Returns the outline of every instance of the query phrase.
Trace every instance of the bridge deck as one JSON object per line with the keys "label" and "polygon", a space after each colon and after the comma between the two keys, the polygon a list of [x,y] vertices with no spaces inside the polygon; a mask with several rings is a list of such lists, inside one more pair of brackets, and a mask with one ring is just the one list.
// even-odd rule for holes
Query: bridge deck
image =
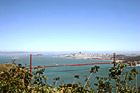
{"label": "bridge deck", "polygon": [[[79,66],[88,65],[92,65],[105,64],[113,64],[111,63],[84,63],[82,64],[72,64],[62,65],[58,65],[46,66],[33,67],[31,68],[44,68],[53,67],[57,67],[70,66]],[[30,69],[30,67],[27,67],[27,69]]]}

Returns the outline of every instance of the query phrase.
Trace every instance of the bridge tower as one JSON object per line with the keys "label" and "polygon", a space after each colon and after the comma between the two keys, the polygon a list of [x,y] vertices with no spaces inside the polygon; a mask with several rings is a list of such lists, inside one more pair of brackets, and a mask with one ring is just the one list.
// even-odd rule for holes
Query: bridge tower
{"label": "bridge tower", "polygon": [[30,54],[30,72],[32,75],[32,54]]}

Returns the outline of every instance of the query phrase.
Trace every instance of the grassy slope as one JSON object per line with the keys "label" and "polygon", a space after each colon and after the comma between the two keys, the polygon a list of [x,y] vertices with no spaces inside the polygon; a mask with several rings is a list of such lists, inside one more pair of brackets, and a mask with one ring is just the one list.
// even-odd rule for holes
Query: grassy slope
{"label": "grassy slope", "polygon": [[8,63],[4,63],[6,64],[0,64],[0,72],[2,72],[10,70],[10,69],[15,67],[15,65]]}

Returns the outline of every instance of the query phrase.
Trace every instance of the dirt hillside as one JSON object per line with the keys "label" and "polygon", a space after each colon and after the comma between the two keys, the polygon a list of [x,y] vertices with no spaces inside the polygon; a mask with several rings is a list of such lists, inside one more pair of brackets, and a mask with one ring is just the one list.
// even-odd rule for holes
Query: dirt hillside
{"label": "dirt hillside", "polygon": [[10,70],[10,69],[15,67],[15,65],[8,63],[4,63],[6,64],[0,64],[0,72],[2,72]]}

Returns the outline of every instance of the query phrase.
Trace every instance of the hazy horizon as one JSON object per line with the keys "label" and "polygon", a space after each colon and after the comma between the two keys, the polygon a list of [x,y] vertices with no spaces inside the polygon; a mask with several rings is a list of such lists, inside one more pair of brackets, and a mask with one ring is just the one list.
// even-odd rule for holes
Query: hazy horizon
{"label": "hazy horizon", "polygon": [[31,54],[29,53],[36,54],[40,54],[38,53],[45,54],[64,54],[77,53],[81,52],[82,53],[90,53],[97,54],[95,53],[104,54],[111,54],[115,53],[120,54],[140,54],[140,51],[0,51],[0,53],[18,53],[16,54],[20,53],[23,54],[21,53],[26,53]]}

